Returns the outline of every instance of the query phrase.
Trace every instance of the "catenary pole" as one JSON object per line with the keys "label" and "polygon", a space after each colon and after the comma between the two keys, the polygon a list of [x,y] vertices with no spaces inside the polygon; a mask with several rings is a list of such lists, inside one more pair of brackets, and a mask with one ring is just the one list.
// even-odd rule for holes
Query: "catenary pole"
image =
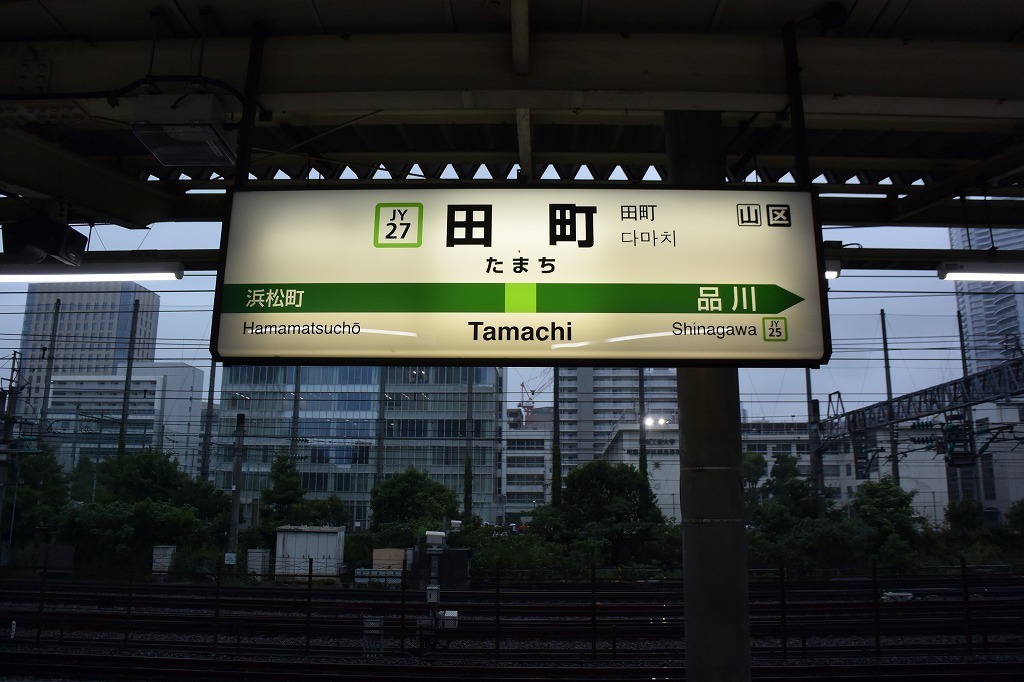
{"label": "catenary pole", "polygon": [[236,424],[231,485],[231,515],[229,521],[229,536],[227,553],[233,553],[237,551],[241,506],[242,466],[244,455],[245,414],[239,412],[236,417]]}
{"label": "catenary pole", "polygon": [[216,360],[211,358],[206,410],[204,417],[204,427],[202,447],[200,475],[200,480],[205,481],[209,480],[211,455],[213,410],[215,388],[216,366]]}
{"label": "catenary pole", "polygon": [[891,468],[891,475],[895,484],[899,487],[900,481],[897,430],[894,411],[890,361],[885,312],[883,308],[880,312],[881,329],[883,348],[883,359],[886,389],[888,429],[889,433],[889,456]]}
{"label": "catenary pole", "polygon": [[37,434],[41,441],[47,431],[48,411],[56,347],[57,333],[59,323],[61,306],[61,299],[57,298],[54,302],[54,306],[46,360],[42,402],[39,411],[39,422],[37,426]]}
{"label": "catenary pole", "polygon": [[140,304],[139,299],[135,299],[132,314],[125,373],[123,397],[118,439],[118,454],[123,455],[126,450],[127,427],[130,410],[131,384],[133,370],[138,318]]}

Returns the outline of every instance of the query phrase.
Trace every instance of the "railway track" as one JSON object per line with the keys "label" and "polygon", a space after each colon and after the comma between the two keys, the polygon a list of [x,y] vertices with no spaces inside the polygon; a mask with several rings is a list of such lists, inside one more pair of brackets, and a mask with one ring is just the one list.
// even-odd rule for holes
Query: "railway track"
{"label": "railway track", "polygon": [[[646,679],[682,679],[685,636],[681,585],[593,585],[586,589],[520,589],[445,591],[440,605],[427,605],[423,591],[341,589],[335,586],[265,586],[257,588],[196,585],[92,583],[0,580],[0,627],[11,632],[0,643],[4,674],[47,677],[57,668],[98,671],[93,679],[113,679],[116,666],[147,666],[140,674],[147,679],[163,679],[163,671],[147,668],[166,658],[180,680],[184,668],[232,679],[211,669],[229,662],[240,672],[257,660],[269,670],[301,663],[303,680],[336,668],[361,670],[359,676],[423,677],[423,669],[458,668],[444,673],[447,679],[464,679],[471,670],[518,668],[546,680],[544,668],[589,669],[588,679],[633,679],[633,673]],[[815,665],[841,666],[852,660],[877,672],[850,666],[850,679],[916,678],[911,671],[939,659],[953,664],[941,679],[1018,679],[1024,659],[1024,582],[1008,577],[976,582],[966,588],[957,580],[930,580],[900,585],[900,600],[884,601],[880,584],[818,583],[751,585],[751,655],[760,662],[754,679],[813,679]],[[440,628],[433,616],[437,609],[459,611],[457,628]],[[965,672],[971,666],[991,666],[994,672],[972,677]],[[1018,676],[1002,677],[1004,661]]]}
{"label": "railway track", "polygon": [[[13,678],[64,679],[72,675],[75,679],[218,680],[297,680],[352,679],[361,681],[381,679],[431,679],[454,680],[470,679],[561,680],[587,680],[593,682],[614,682],[634,680],[686,680],[682,659],[654,665],[625,666],[602,664],[553,665],[545,658],[512,663],[482,665],[440,660],[428,662],[403,659],[388,661],[285,659],[256,659],[213,657],[172,657],[140,652],[136,655],[63,651],[19,651],[16,657],[0,648],[0,660],[4,665],[5,674]],[[837,679],[895,682],[906,680],[932,680],[936,682],[996,682],[1020,679],[1020,662],[1009,661],[913,661],[866,663],[808,662],[799,664],[757,663],[752,667],[752,679],[764,681]]]}

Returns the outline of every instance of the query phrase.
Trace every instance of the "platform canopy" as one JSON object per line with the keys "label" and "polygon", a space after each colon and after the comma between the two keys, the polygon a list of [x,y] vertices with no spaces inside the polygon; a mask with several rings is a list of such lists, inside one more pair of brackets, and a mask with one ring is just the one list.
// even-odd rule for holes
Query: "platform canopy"
{"label": "platform canopy", "polygon": [[[1024,168],[1024,5],[1018,0],[842,0],[629,0],[151,0],[3,0],[0,12],[0,219],[5,223],[44,211],[79,225],[94,222],[141,228],[157,222],[218,221],[225,217],[225,190],[235,182],[234,154],[248,158],[249,187],[341,187],[362,183],[422,183],[446,186],[547,183],[641,185],[666,180],[664,111],[720,110],[727,161],[723,181],[732,186],[758,182],[763,189],[791,188],[797,153],[783,36],[786,22],[794,22],[810,175],[821,198],[820,220],[829,225],[1018,226]],[[213,128],[230,153],[205,165],[163,164],[144,143],[146,132],[172,138],[197,120]],[[238,130],[248,92],[257,112],[252,130]]]}

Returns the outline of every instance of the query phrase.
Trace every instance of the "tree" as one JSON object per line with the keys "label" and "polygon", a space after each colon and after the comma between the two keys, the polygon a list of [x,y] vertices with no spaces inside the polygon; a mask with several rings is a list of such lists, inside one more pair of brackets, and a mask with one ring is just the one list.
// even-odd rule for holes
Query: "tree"
{"label": "tree", "polygon": [[596,460],[572,470],[566,477],[561,506],[550,505],[537,508],[530,526],[531,532],[540,534],[550,541],[564,543],[591,541],[592,548],[595,552],[603,545],[610,553],[605,559],[621,564],[642,558],[644,545],[651,540],[655,528],[665,522],[647,478],[631,465],[610,463],[603,460]]}
{"label": "tree", "polygon": [[966,499],[950,502],[945,513],[945,517],[950,529],[965,538],[980,531],[984,525],[983,505],[978,501]]}
{"label": "tree", "polygon": [[566,477],[563,495],[563,504],[568,523],[581,526],[595,522],[626,523],[638,522],[645,523],[660,523],[664,521],[649,483],[637,469],[627,464],[612,464],[604,460],[595,460],[572,470]]}
{"label": "tree", "polygon": [[272,461],[269,476],[269,486],[261,491],[261,501],[267,513],[279,520],[286,518],[290,509],[304,500],[306,489],[302,487],[300,474],[294,461],[287,454],[280,454]]}
{"label": "tree", "polygon": [[463,516],[467,521],[472,518],[473,502],[473,473],[472,454],[471,450],[467,448],[467,452],[464,464],[464,479],[463,502]]}
{"label": "tree", "polygon": [[243,531],[238,538],[244,547],[273,547],[276,541],[276,531],[279,526],[289,525],[334,526],[345,527],[351,519],[351,514],[337,494],[324,499],[309,500],[305,498],[308,491],[301,485],[301,477],[294,461],[287,454],[279,454],[272,463],[268,481],[270,486],[261,490],[261,499],[264,506],[258,522]]}
{"label": "tree", "polygon": [[[840,564],[856,556],[856,529],[841,520],[834,508],[833,492],[827,491],[822,499],[809,481],[801,475],[795,458],[788,454],[776,455],[768,477],[760,487],[755,489],[758,502],[750,513],[751,527],[748,533],[749,556],[752,565],[776,566],[783,564],[799,572],[815,568]],[[747,486],[751,486],[753,477],[764,470],[756,457],[751,456],[744,461]]]}
{"label": "tree", "polygon": [[216,535],[226,531],[230,506],[229,497],[210,483],[196,479],[181,470],[177,462],[171,456],[156,450],[144,450],[135,452],[130,451],[101,462],[96,468],[96,482],[95,499],[97,503],[132,502],[149,500],[166,503],[179,507],[188,506],[195,510],[196,515],[201,521],[217,524]]}
{"label": "tree", "polygon": [[70,476],[70,496],[73,501],[84,502],[93,500],[96,483],[97,471],[96,463],[87,455],[80,456]]}
{"label": "tree", "polygon": [[754,508],[761,502],[760,482],[768,470],[766,458],[763,454],[754,452],[744,452],[742,466],[744,486],[744,498],[747,521],[751,519]]}
{"label": "tree", "polygon": [[96,501],[100,503],[146,500],[171,501],[179,488],[189,477],[180,470],[176,462],[167,455],[154,450],[119,452],[115,457],[106,459],[99,463],[97,470]]}
{"label": "tree", "polygon": [[761,496],[764,500],[751,516],[754,521],[763,525],[768,520],[776,517],[813,518],[831,513],[831,497],[828,492],[823,506],[812,485],[799,471],[796,458],[788,454],[774,455],[774,460],[769,476],[761,486]]}
{"label": "tree", "polygon": [[57,523],[68,500],[67,483],[54,454],[45,447],[37,452],[19,452],[15,471],[16,481],[9,482],[7,493],[4,497],[4,508],[0,517],[4,522],[0,531],[10,534],[14,546],[24,546],[32,543],[37,530],[52,527]]}
{"label": "tree", "polygon": [[876,533],[879,538],[883,539],[894,533],[904,539],[909,540],[917,537],[918,529],[913,502],[916,492],[903,490],[895,481],[892,476],[886,476],[878,481],[868,481],[858,487],[851,504],[851,510],[853,517],[861,520]]}
{"label": "tree", "polygon": [[798,467],[796,457],[784,453],[774,455],[769,477],[762,486],[768,496],[772,497],[783,494],[788,483],[795,480],[804,480]]}
{"label": "tree", "polygon": [[881,480],[865,482],[858,487],[851,505],[852,518],[864,524],[868,531],[866,549],[884,565],[901,568],[911,566],[915,559],[915,546],[920,536],[915,511],[913,507],[914,491],[904,491],[891,476],[885,476]]}
{"label": "tree", "polygon": [[1008,510],[1005,517],[1008,526],[1011,531],[1020,534],[1024,534],[1024,499],[1020,499],[1013,503]]}
{"label": "tree", "polygon": [[[551,506],[556,508],[561,506],[563,485],[561,470],[561,456],[559,444],[555,442],[552,447],[552,462],[551,485]],[[558,419],[557,412],[555,418]]]}
{"label": "tree", "polygon": [[426,473],[412,468],[392,476],[371,490],[370,501],[373,527],[379,528],[385,524],[410,524],[416,526],[424,525],[438,527],[443,517],[454,518],[458,513],[458,500],[454,492],[444,485],[430,478]]}
{"label": "tree", "polygon": [[305,500],[295,509],[303,518],[287,522],[301,525],[316,525],[344,527],[351,521],[351,513],[339,496],[332,494],[327,499]]}
{"label": "tree", "polygon": [[210,530],[211,526],[198,518],[193,508],[176,506],[167,502],[148,500],[118,501],[107,503],[88,503],[77,507],[71,506],[60,524],[59,535],[63,541],[74,544],[76,548],[76,563],[108,574],[144,571],[151,563],[153,545],[176,545],[179,552],[206,546],[213,542]]}
{"label": "tree", "polygon": [[230,504],[228,496],[208,482],[196,480],[181,470],[173,457],[155,450],[121,452],[95,466],[95,502],[88,458],[81,458],[72,478],[75,495],[88,501],[83,505],[72,507],[60,526],[61,539],[76,544],[76,561],[100,571],[116,571],[130,566],[134,570],[143,570],[150,564],[153,544],[176,545],[180,556],[189,551],[211,550],[222,545],[227,538]]}

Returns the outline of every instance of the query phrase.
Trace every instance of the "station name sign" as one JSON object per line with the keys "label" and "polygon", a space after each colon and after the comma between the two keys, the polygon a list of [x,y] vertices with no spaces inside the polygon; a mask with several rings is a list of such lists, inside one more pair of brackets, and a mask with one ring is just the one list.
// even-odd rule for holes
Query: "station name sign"
{"label": "station name sign", "polygon": [[215,301],[214,356],[226,362],[455,362],[513,364],[672,363],[733,363],[745,365],[814,366],[827,360],[830,352],[820,259],[820,234],[814,222],[810,195],[796,192],[634,189],[423,189],[417,190],[303,190],[238,192],[234,195]]}

